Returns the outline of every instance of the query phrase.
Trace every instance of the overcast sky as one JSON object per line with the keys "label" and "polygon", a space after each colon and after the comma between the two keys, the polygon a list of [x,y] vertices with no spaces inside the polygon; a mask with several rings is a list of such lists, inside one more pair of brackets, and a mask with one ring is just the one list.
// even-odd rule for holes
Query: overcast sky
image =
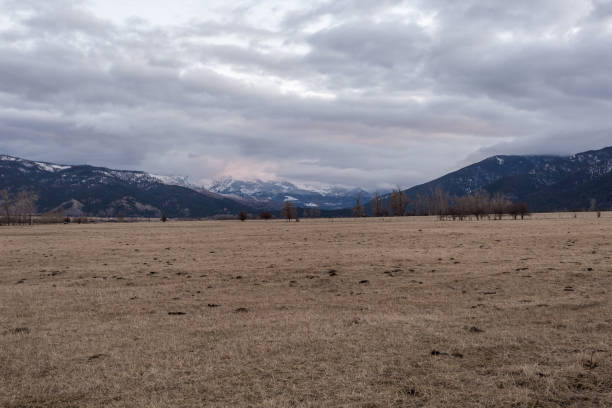
{"label": "overcast sky", "polygon": [[571,153],[612,145],[612,0],[425,0],[421,1],[349,0],[241,0],[88,0],[0,0],[0,152],[32,159],[72,164],[83,163],[187,176],[199,184],[221,175],[382,188],[397,184],[407,188],[493,154]]}

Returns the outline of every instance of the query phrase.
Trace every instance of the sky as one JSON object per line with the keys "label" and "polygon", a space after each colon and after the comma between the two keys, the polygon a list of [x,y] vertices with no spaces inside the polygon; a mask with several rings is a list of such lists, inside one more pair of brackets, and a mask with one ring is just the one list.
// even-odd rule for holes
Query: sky
{"label": "sky", "polygon": [[165,175],[188,175],[193,183],[206,184],[217,177],[230,176],[241,179],[287,180],[305,184],[319,183],[378,189],[413,186],[494,154],[569,154],[612,145],[612,0],[406,0],[235,0],[120,0],[0,0],[0,153],[64,164],[90,164],[122,169],[139,169]]}

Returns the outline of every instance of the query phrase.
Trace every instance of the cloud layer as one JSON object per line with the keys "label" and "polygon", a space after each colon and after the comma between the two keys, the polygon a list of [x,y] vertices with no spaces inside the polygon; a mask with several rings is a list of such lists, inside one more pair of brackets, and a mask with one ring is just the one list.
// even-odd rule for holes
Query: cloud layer
{"label": "cloud layer", "polygon": [[220,175],[287,179],[299,182],[319,182],[379,188],[397,184],[408,187],[485,156],[500,153],[569,153],[612,144],[612,2],[601,0],[548,0],[501,2],[466,0],[390,1],[341,0],[317,1],[207,1],[205,7],[188,0],[175,1],[173,13],[165,10],[166,1],[142,1],[0,0],[0,152],[41,160],[142,169],[165,174],[185,174],[200,183]]}

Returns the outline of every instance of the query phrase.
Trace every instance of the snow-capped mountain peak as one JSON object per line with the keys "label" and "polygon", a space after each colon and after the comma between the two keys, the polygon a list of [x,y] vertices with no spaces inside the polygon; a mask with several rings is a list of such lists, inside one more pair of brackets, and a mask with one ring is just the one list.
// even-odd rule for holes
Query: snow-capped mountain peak
{"label": "snow-capped mountain peak", "polygon": [[188,176],[171,176],[148,173],[149,176],[157,180],[163,184],[170,185],[175,185],[185,187],[193,188],[198,186],[191,183]]}
{"label": "snow-capped mountain peak", "polygon": [[60,211],[73,216],[88,214],[105,217],[122,215],[133,216],[159,217],[163,214],[172,217],[204,217],[220,214],[235,214],[239,211],[255,211],[254,207],[228,199],[190,185],[186,177],[161,176],[141,171],[112,169],[103,167],[84,165],[65,166],[46,162],[33,161],[2,155],[0,159],[0,190],[6,189],[12,193],[25,189],[39,193],[39,199],[36,204],[39,212]]}
{"label": "snow-capped mountain peak", "polygon": [[56,172],[69,169],[73,166],[71,166],[54,164],[52,163],[31,161],[11,156],[5,155],[0,155],[0,161],[17,162],[22,166],[26,168],[37,168],[43,171],[52,172]]}
{"label": "snow-capped mountain peak", "polygon": [[340,186],[298,184],[281,180],[274,181],[252,180],[238,180],[228,176],[216,179],[206,188],[210,191],[230,197],[256,202],[271,202],[277,205],[285,201],[292,201],[295,205],[303,207],[314,207],[319,206],[324,209],[338,209],[353,206],[356,195],[361,194],[364,200],[371,195],[362,189],[351,189]]}
{"label": "snow-capped mountain peak", "polygon": [[[173,185],[195,189],[201,188],[189,182],[188,176],[168,176],[132,170],[116,170],[98,167],[91,167],[93,173],[103,178],[116,178],[126,182],[137,183],[159,183],[167,185]],[[0,155],[0,162],[9,162],[20,167],[22,174],[33,170],[39,172],[55,173],[79,167],[80,166],[63,165],[47,162],[33,161],[6,155]]]}

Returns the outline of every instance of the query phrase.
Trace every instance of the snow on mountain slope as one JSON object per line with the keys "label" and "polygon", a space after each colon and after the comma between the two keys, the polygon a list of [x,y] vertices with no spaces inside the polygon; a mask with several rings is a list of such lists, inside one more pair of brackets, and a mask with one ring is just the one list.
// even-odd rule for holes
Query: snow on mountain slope
{"label": "snow on mountain slope", "polygon": [[215,181],[206,188],[210,191],[226,196],[259,203],[272,203],[277,206],[288,200],[300,207],[312,207],[319,206],[323,209],[338,209],[351,207],[354,203],[357,196],[361,195],[362,201],[370,198],[371,194],[361,189],[352,189],[336,186],[323,185],[319,186],[305,185],[299,185],[286,181],[238,180],[231,177],[223,177]]}
{"label": "snow on mountain slope", "polygon": [[37,167],[38,169],[49,172],[56,172],[69,169],[73,166],[67,166],[44,162],[29,161],[24,159],[19,158],[5,155],[0,155],[0,161],[15,162],[19,163],[23,166],[27,168]]}
{"label": "snow on mountain slope", "polygon": [[191,188],[195,188],[199,187],[190,182],[188,176],[170,176],[160,175],[148,173],[149,176],[157,180],[162,183],[168,185],[174,185]]}
{"label": "snow on mountain slope", "polygon": [[[189,182],[188,176],[168,176],[149,173],[141,171],[123,170],[117,170],[92,167],[94,173],[104,177],[114,177],[126,182],[139,183],[147,182],[152,183],[156,182],[168,185],[173,185],[195,189],[202,188]],[[44,172],[55,173],[73,168],[79,166],[61,165],[53,163],[33,161],[5,155],[0,155],[0,161],[11,162],[18,165],[22,168],[22,172],[32,169]]]}
{"label": "snow on mountain slope", "polygon": [[26,189],[35,191],[39,197],[37,203],[38,211],[45,212],[60,209],[69,214],[83,213],[99,216],[116,216],[120,214],[127,216],[158,217],[164,214],[170,217],[206,217],[221,214],[236,214],[240,211],[255,211],[256,209],[243,202],[239,202],[214,194],[190,184],[187,178],[155,175],[140,171],[111,169],[86,165],[67,166],[44,162],[31,161],[10,156],[0,156],[0,190],[7,189],[14,192]]}
{"label": "snow on mountain slope", "polygon": [[612,146],[607,148],[579,153],[569,156],[531,155],[497,155],[468,166],[429,182],[411,188],[405,191],[409,197],[427,194],[437,188],[454,195],[460,196],[484,189],[492,194],[500,193],[514,201],[523,201],[529,204],[531,208],[537,211],[548,211],[573,208],[588,208],[591,199],[596,199],[603,208],[608,208],[612,201],[612,196],[604,187],[612,176]]}

